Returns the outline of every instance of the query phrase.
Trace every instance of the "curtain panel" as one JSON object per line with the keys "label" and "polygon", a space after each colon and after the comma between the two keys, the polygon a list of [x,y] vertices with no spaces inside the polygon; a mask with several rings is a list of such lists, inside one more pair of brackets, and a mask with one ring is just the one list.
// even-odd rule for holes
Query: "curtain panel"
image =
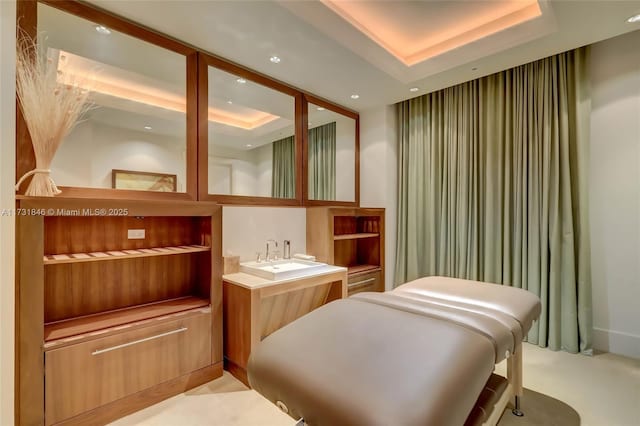
{"label": "curtain panel", "polygon": [[308,199],[321,200],[335,200],[336,196],[336,123],[332,122],[308,130],[308,167],[309,171],[308,194]]}
{"label": "curtain panel", "polygon": [[272,145],[272,197],[277,198],[295,198],[295,137],[291,136],[280,140],[274,141]]}
{"label": "curtain panel", "polygon": [[441,275],[504,284],[527,289],[540,297],[543,307],[541,317],[527,337],[527,341],[556,350],[590,353],[592,320],[587,200],[590,100],[587,66],[589,49],[581,48],[524,65],[397,104],[399,156],[398,230],[395,282],[399,284],[424,276]]}

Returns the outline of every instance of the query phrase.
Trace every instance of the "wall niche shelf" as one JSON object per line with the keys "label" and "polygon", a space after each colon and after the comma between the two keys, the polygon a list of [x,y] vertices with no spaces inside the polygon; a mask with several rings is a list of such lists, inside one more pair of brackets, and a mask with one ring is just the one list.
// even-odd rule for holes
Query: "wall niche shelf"
{"label": "wall niche shelf", "polygon": [[166,247],[161,247],[134,249],[130,249],[114,251],[102,251],[86,253],[56,254],[44,255],[43,259],[45,265],[50,265],[68,263],[73,263],[127,259],[145,257],[175,255],[211,251],[210,247],[198,245],[190,245],[188,246]]}
{"label": "wall niche shelf", "polygon": [[[19,197],[16,206],[32,216],[16,216],[17,266],[17,319],[16,357],[17,405],[20,410],[20,424],[103,424],[214,379],[222,375],[222,259],[221,254],[222,208],[214,203],[196,202]],[[93,212],[111,208],[124,216],[65,215],[70,211]],[[144,230],[144,239],[130,238],[133,230]],[[82,380],[77,379],[77,371],[83,372]]]}
{"label": "wall niche shelf", "polygon": [[326,207],[307,207],[307,253],[316,256],[318,261],[348,268],[348,295],[363,291],[384,291],[384,209],[372,208]]}
{"label": "wall niche shelf", "polygon": [[45,348],[52,346],[47,344],[63,339],[75,342],[88,335],[101,335],[114,328],[122,329],[128,325],[147,322],[149,320],[164,317],[160,320],[168,319],[177,314],[210,306],[210,300],[202,298],[188,296],[180,298],[125,308],[71,319],[48,323],[44,324],[44,332]]}
{"label": "wall niche shelf", "polygon": [[355,234],[350,234],[334,235],[333,238],[335,240],[350,240],[354,239],[373,238],[378,237],[381,235],[378,233],[353,233]]}

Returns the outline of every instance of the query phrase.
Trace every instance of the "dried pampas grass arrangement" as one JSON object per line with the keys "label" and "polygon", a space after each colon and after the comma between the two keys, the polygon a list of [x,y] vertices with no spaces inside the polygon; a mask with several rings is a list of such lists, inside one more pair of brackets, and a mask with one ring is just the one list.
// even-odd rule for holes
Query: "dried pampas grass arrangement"
{"label": "dried pampas grass arrangement", "polygon": [[24,180],[33,174],[33,178],[24,195],[31,196],[52,196],[61,193],[50,176],[50,165],[60,144],[73,128],[79,119],[90,107],[87,101],[90,91],[81,89],[78,85],[68,79],[59,78],[58,63],[64,57],[54,58],[37,54],[37,40],[23,32],[18,36],[17,49],[17,58],[16,81],[19,103],[31,137],[36,161],[36,168],[22,176],[16,184],[16,192]]}

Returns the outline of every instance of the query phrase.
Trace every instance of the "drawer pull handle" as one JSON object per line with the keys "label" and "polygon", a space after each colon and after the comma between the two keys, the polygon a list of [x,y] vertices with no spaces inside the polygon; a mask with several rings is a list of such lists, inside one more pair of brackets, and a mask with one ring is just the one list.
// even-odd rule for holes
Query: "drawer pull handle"
{"label": "drawer pull handle", "polygon": [[358,286],[362,286],[368,283],[373,282],[377,279],[375,278],[370,278],[368,279],[362,280],[348,285],[348,288],[353,288]]}
{"label": "drawer pull handle", "polygon": [[170,335],[180,333],[186,331],[187,327],[182,328],[170,331],[156,335],[133,341],[111,347],[103,349],[96,350],[92,352],[92,355],[97,355],[119,349],[123,348],[144,342],[167,336]]}

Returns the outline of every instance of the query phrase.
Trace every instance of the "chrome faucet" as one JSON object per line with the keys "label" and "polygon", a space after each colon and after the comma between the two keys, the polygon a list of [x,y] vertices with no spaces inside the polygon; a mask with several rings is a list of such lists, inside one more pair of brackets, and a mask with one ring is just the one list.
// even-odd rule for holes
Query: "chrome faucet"
{"label": "chrome faucet", "polygon": [[273,239],[268,239],[266,243],[266,252],[265,259],[268,263],[270,261],[269,250],[269,243],[271,242],[275,243],[275,247],[277,248],[278,246],[278,242]]}

